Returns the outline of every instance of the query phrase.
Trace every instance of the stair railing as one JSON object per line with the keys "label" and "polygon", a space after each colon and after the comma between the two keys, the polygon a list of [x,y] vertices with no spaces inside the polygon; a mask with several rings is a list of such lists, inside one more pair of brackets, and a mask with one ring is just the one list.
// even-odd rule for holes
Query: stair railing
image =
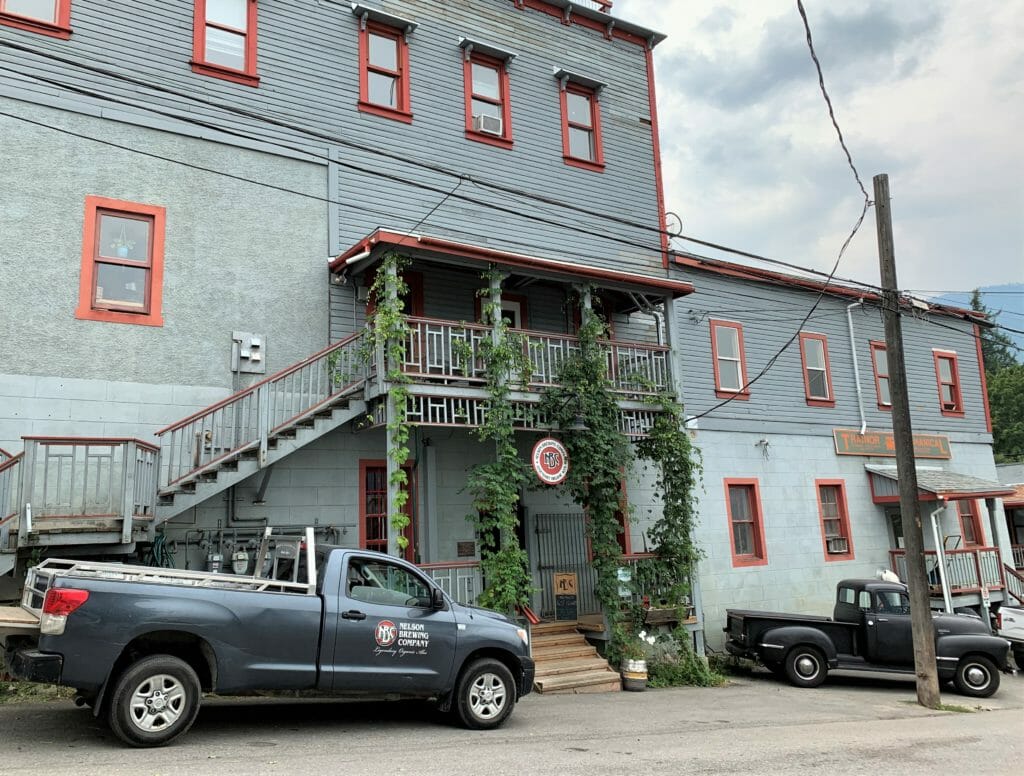
{"label": "stair railing", "polygon": [[270,439],[274,434],[315,414],[341,395],[350,392],[365,381],[369,369],[362,349],[363,335],[360,331],[289,367],[251,386],[157,432],[161,448],[159,486],[161,491],[191,480],[245,451],[256,449],[259,466],[266,466]]}
{"label": "stair railing", "polygon": [[1004,568],[1007,591],[1012,597],[1016,599],[1019,605],[1024,605],[1024,574],[1009,565],[1004,564]]}
{"label": "stair railing", "polygon": [[23,452],[5,459],[0,465],[0,551],[9,551],[17,548],[18,533],[20,520],[21,506],[22,482],[21,467]]}

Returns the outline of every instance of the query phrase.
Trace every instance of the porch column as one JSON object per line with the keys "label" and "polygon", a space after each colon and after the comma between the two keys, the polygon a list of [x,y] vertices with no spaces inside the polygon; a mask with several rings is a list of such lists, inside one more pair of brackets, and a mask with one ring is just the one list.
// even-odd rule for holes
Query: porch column
{"label": "porch column", "polygon": [[1010,536],[1004,510],[1001,504],[997,505],[995,498],[985,498],[983,502],[988,515],[989,531],[992,540],[991,544],[999,549],[1000,563],[1014,567],[1014,563],[1012,547],[1012,540]]}
{"label": "porch column", "polygon": [[678,366],[678,359],[680,355],[678,349],[681,344],[681,338],[677,316],[674,306],[674,300],[672,296],[666,295],[663,300],[663,321],[665,332],[665,343],[669,349],[667,362],[668,378],[668,383],[678,403],[682,403],[683,397],[682,370]]}
{"label": "porch column", "polygon": [[[397,498],[400,489],[395,481],[399,466],[391,454],[395,441],[394,427],[397,417],[397,409],[390,383],[385,379],[384,386],[386,390],[385,399],[385,445],[387,504],[387,518],[386,522],[388,554],[402,557],[403,553],[398,544],[399,533],[392,524],[391,516],[398,513]],[[396,268],[392,262],[387,268],[385,279],[385,297],[391,305],[397,303],[397,285],[398,281]],[[390,357],[388,343],[384,343],[379,372],[385,375],[393,369],[401,369],[401,364],[393,364]]]}
{"label": "porch column", "polygon": [[[502,283],[507,276],[503,274],[495,272],[492,265],[489,283],[489,296],[488,305],[492,311],[495,311],[490,320],[492,330],[491,332],[492,342],[495,346],[499,345],[501,333],[499,324],[502,319],[501,311],[502,297],[501,293],[502,289]],[[485,321],[487,317],[485,314]]]}

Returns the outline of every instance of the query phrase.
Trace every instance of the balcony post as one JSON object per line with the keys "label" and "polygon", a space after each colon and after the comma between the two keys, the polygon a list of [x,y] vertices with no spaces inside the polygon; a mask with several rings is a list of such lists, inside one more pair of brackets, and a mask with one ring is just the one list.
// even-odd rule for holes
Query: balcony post
{"label": "balcony post", "polygon": [[38,447],[38,442],[23,438],[24,450],[21,466],[21,480],[17,506],[17,510],[19,514],[18,547],[24,546],[32,529],[31,520],[31,508],[30,504],[33,497],[34,479]]}
{"label": "balcony post", "polygon": [[123,459],[124,473],[122,479],[121,503],[122,523],[121,541],[126,544],[131,541],[133,530],[133,521],[137,452],[137,445],[133,440],[123,444]]}
{"label": "balcony post", "polygon": [[263,384],[256,388],[258,436],[259,443],[257,460],[259,468],[263,468],[267,465],[269,449],[270,413],[269,402],[269,384]]}
{"label": "balcony post", "polygon": [[666,295],[663,300],[663,323],[665,330],[665,343],[669,349],[666,367],[668,372],[666,381],[677,402],[682,402],[683,388],[681,377],[681,369],[677,368],[676,363],[679,354],[678,349],[681,344],[681,339],[676,312],[674,308],[674,300],[672,296]]}
{"label": "balcony post", "polygon": [[[398,414],[394,395],[387,377],[392,369],[401,370],[404,364],[392,364],[389,349],[390,343],[378,343],[377,352],[378,360],[378,379],[385,393],[385,440],[387,515],[386,521],[387,543],[387,554],[401,557],[403,553],[397,542],[400,535],[392,523],[391,516],[400,512],[397,503],[399,488],[396,478],[399,468],[398,463],[391,454],[395,444],[395,426]],[[386,269],[384,293],[389,307],[393,309],[398,300],[397,285],[399,280],[395,262],[387,262]]]}

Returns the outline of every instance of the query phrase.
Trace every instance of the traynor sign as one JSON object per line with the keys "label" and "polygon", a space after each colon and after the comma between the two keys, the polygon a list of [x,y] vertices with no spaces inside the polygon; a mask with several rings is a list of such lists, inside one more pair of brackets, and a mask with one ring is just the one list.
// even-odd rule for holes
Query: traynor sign
{"label": "traynor sign", "polygon": [[[894,433],[890,432],[869,432],[862,434],[852,429],[834,429],[835,450],[838,455],[895,457]],[[939,435],[913,434],[914,457],[926,459],[952,459],[948,436]]]}
{"label": "traynor sign", "polygon": [[550,485],[557,485],[564,481],[567,475],[569,467],[569,461],[567,451],[560,441],[550,437],[539,440],[534,447],[532,453],[532,464],[535,472],[542,483]]}

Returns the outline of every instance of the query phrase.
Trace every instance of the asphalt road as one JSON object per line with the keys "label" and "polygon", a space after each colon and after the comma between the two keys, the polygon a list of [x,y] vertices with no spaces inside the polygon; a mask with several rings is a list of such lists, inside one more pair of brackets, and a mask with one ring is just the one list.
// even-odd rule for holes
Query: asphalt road
{"label": "asphalt road", "polygon": [[652,774],[867,774],[1024,774],[1024,677],[1005,676],[998,696],[980,702],[945,692],[943,702],[972,708],[973,713],[931,712],[916,705],[912,681],[834,677],[824,686],[810,691],[794,688],[760,672],[717,689],[694,688],[596,695],[526,697],[505,728],[485,733],[466,731],[447,723],[422,704],[267,700],[208,700],[190,732],[169,748],[136,750],[121,746],[100,721],[66,701],[0,707],[0,774],[15,775],[135,776],[305,774],[468,774],[568,774],[648,776]]}

